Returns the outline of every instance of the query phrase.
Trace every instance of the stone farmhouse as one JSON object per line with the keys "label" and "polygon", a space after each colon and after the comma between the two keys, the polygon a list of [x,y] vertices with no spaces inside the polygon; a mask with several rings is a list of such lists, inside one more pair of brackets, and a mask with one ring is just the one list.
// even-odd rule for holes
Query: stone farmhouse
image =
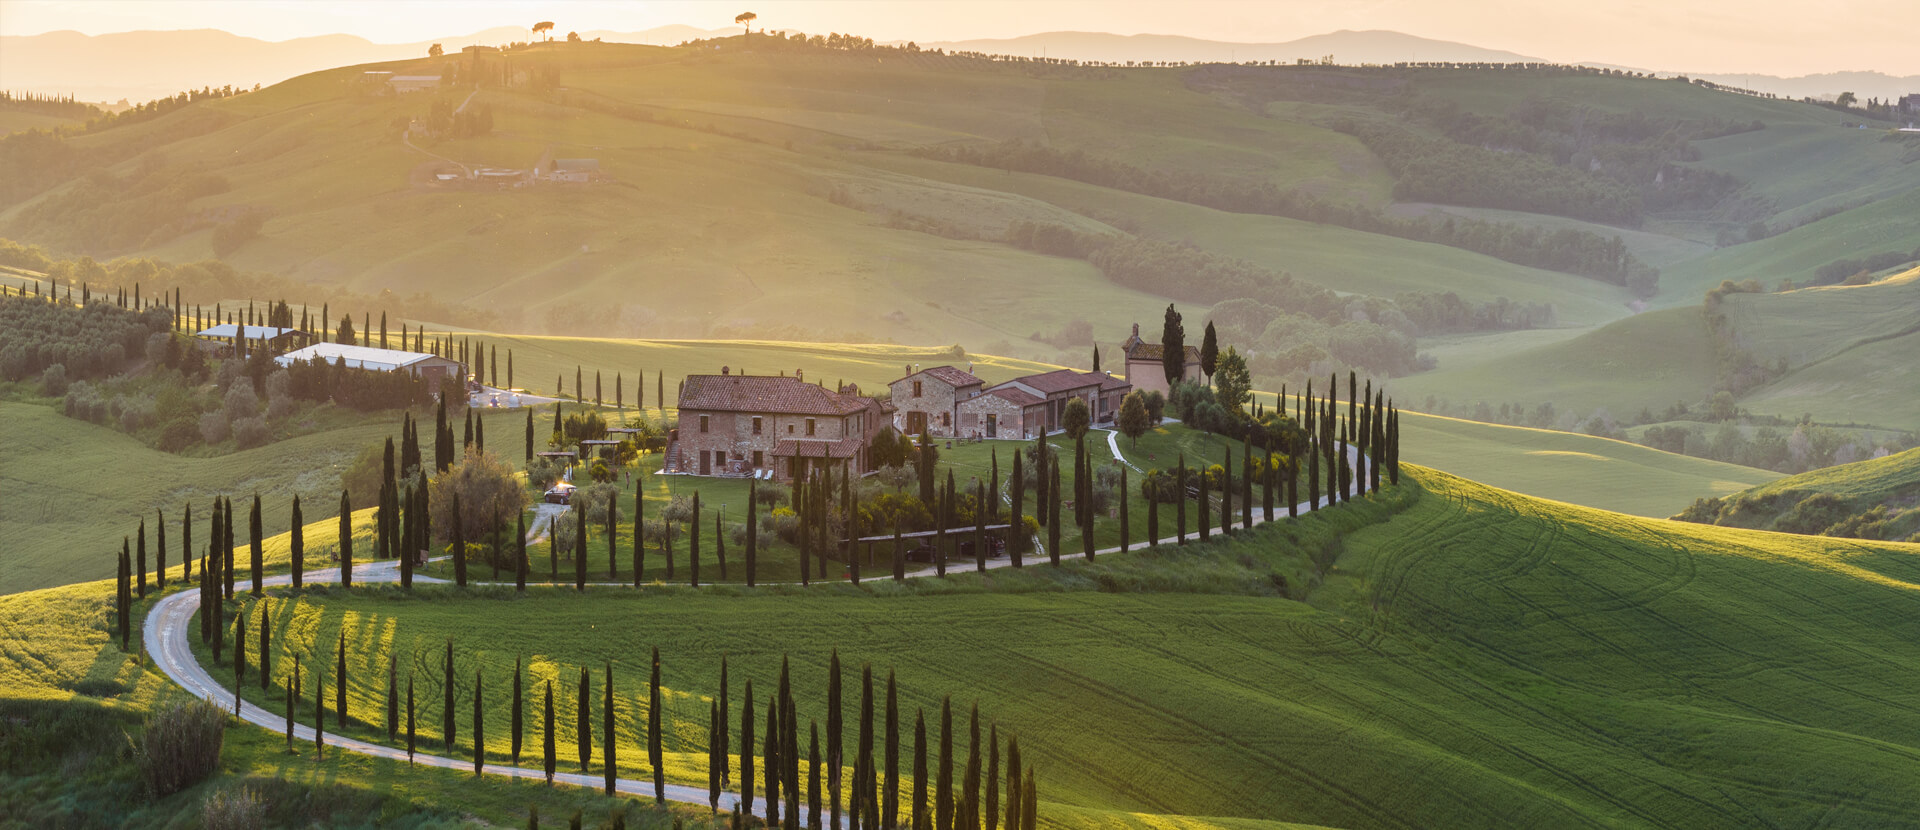
{"label": "stone farmhouse", "polygon": [[[1159,391],[1163,396],[1170,393],[1162,357],[1164,353],[1161,344],[1145,342],[1141,337],[1139,324],[1135,323],[1132,328],[1132,334],[1121,346],[1125,361],[1124,378],[1135,388],[1145,391]],[[1200,353],[1197,346],[1185,346],[1186,357],[1183,369],[1183,380],[1198,381],[1202,379]]]}
{"label": "stone farmhouse", "polygon": [[1046,400],[1020,388],[1008,385],[1001,385],[959,403],[956,408],[961,434],[986,438],[1033,438],[1036,430],[1045,426],[1048,405]]}
{"label": "stone farmhouse", "polygon": [[940,438],[967,434],[956,430],[959,403],[982,395],[984,384],[981,379],[956,367],[943,365],[915,372],[890,383],[891,400],[895,408],[893,423],[895,429],[903,433],[917,435],[924,431]]}
{"label": "stone farmhouse", "polygon": [[1005,388],[1016,389],[1040,400],[1039,418],[1022,424],[1033,434],[1043,428],[1049,432],[1061,429],[1061,419],[1068,401],[1078,398],[1087,402],[1093,424],[1112,422],[1125,396],[1133,387],[1126,381],[1102,372],[1081,372],[1069,369],[1062,370],[1027,376],[1008,381],[989,391]]}
{"label": "stone farmhouse", "polygon": [[751,376],[734,374],[724,368],[720,375],[689,375],[679,401],[679,421],[667,452],[665,471],[712,476],[757,476],[785,482],[824,466],[838,474],[871,472],[869,444],[887,423],[889,415],[879,401],[860,395],[856,385],[833,390],[807,383],[802,376]]}

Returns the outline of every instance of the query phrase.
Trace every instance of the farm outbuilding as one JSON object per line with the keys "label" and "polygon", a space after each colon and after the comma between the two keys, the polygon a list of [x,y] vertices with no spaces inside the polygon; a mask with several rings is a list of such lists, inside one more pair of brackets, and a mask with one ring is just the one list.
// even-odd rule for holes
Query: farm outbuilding
{"label": "farm outbuilding", "polygon": [[451,377],[465,379],[464,366],[456,361],[432,354],[332,343],[318,343],[275,358],[282,367],[297,361],[318,359],[331,364],[337,364],[374,371],[401,371],[433,381]]}
{"label": "farm outbuilding", "polygon": [[312,336],[298,329],[291,328],[234,324],[219,324],[200,331],[195,335],[222,354],[229,353],[236,339],[246,339],[249,349],[265,347],[270,353],[281,353],[304,346],[312,340]]}

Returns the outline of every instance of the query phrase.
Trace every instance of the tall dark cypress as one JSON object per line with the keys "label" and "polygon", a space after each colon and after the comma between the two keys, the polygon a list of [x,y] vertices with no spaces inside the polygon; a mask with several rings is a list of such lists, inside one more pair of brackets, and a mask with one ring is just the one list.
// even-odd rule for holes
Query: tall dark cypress
{"label": "tall dark cypress", "polygon": [[510,708],[510,750],[512,763],[517,766],[521,757],[523,730],[522,724],[523,716],[523,676],[521,658],[517,655],[514,670]]}
{"label": "tall dark cypress", "polygon": [[830,813],[830,827],[841,828],[841,801],[843,758],[843,737],[844,729],[842,699],[841,666],[836,647],[831,650],[830,655],[827,700],[827,766],[832,773],[828,780]]}
{"label": "tall dark cypress", "polygon": [[783,777],[778,773],[781,766],[777,695],[768,698],[765,726],[763,768],[765,794],[764,803],[765,824],[770,827],[778,827],[780,823],[780,788]]}
{"label": "tall dark cypress", "polygon": [[951,697],[943,697],[939,744],[939,767],[936,773],[935,812],[935,830],[954,830],[954,807],[952,770],[953,757]]}
{"label": "tall dark cypress", "polygon": [[339,511],[338,547],[340,564],[340,582],[343,587],[350,586],[353,554],[352,547],[352,510],[347,491],[342,490]]}
{"label": "tall dark cypress", "polygon": [[664,805],[664,745],[662,729],[661,663],[657,646],[652,649],[649,685],[648,720],[648,750],[649,764],[652,770],[657,801]]}
{"label": "tall dark cypress", "polygon": [[147,574],[146,526],[143,518],[138,526],[136,552],[137,597],[144,600],[146,594]]}
{"label": "tall dark cypress", "polygon": [[1024,522],[1024,478],[1022,467],[1021,453],[1016,450],[1013,454],[1013,462],[1011,476],[1010,523],[1007,529],[1006,548],[1009,554],[1012,567],[1019,568],[1023,567],[1022,552],[1027,540],[1027,535]]}
{"label": "tall dark cypress", "polygon": [[911,830],[930,830],[927,813],[928,781],[927,733],[923,709],[916,712],[914,743],[914,758],[913,785],[910,826]]}
{"label": "tall dark cypress", "polygon": [[451,466],[454,456],[451,433],[447,418],[446,402],[443,396],[436,407],[436,441],[435,472],[444,472]]}
{"label": "tall dark cypress", "polygon": [[528,408],[525,429],[525,445],[524,462],[531,462],[534,456],[534,421],[532,408]]}
{"label": "tall dark cypress", "polygon": [[721,767],[720,776],[723,783],[731,782],[731,767],[729,759],[731,755],[729,689],[729,678],[727,657],[724,652],[721,659],[718,701],[718,751]]}
{"label": "tall dark cypress", "polygon": [[[257,597],[263,594],[263,531],[262,508],[260,496],[256,493],[249,516],[251,583],[251,593]],[[144,572],[142,581],[144,586]]]}
{"label": "tall dark cypress", "polygon": [[889,668],[886,691],[884,733],[884,778],[881,786],[882,800],[881,812],[882,817],[880,826],[884,828],[898,827],[898,801],[899,729],[897,687],[894,671]]}
{"label": "tall dark cypress", "polygon": [[389,650],[389,672],[387,692],[387,716],[386,723],[388,740],[392,741],[398,732],[399,722],[399,709],[397,663],[397,655]]}
{"label": "tall dark cypress", "polygon": [[864,774],[856,779],[856,796],[864,812],[874,809],[874,717],[875,713],[873,684],[870,664],[863,664],[862,675],[862,692],[860,706],[859,742],[857,749],[857,764]]}
{"label": "tall dark cypress", "polygon": [[292,585],[297,590],[302,587],[304,564],[304,532],[303,519],[299,496],[296,494],[293,500],[290,519],[290,565]]}
{"label": "tall dark cypress", "polygon": [[336,675],[335,680],[337,725],[340,731],[344,731],[348,717],[347,696],[347,681],[346,642],[344,631],[339,636],[336,651]]}
{"label": "tall dark cypress", "polygon": [[587,668],[582,665],[580,672],[576,710],[576,747],[581,773],[589,772],[592,753],[592,730],[591,713],[590,674]]}
{"label": "tall dark cypress", "polygon": [[237,545],[237,537],[235,529],[235,520],[231,498],[223,499],[222,516],[222,537],[224,592],[225,599],[232,600],[235,595],[235,572],[234,549]]}
{"label": "tall dark cypress", "polygon": [[476,776],[482,774],[486,753],[485,748],[482,683],[482,674],[480,669],[476,668],[473,698],[473,768]]}
{"label": "tall dark cypress", "polygon": [[964,830],[979,830],[980,811],[979,806],[981,762],[980,757],[980,737],[978,707],[977,702],[971,706],[970,715],[968,756],[963,779],[959,813],[965,818],[957,823]]}
{"label": "tall dark cypress", "polygon": [[987,763],[984,775],[985,790],[982,801],[985,813],[982,825],[985,830],[998,830],[1000,810],[999,793],[999,750],[1000,744],[996,724],[990,724]]}
{"label": "tall dark cypress", "polygon": [[1060,525],[1061,497],[1060,493],[1061,477],[1058,457],[1056,453],[1048,465],[1047,503],[1045,507],[1047,517],[1046,522],[1048,530],[1048,552],[1051,564],[1057,568],[1060,564],[1061,529]]}
{"label": "tall dark cypress", "polygon": [[721,719],[717,699],[710,702],[707,745],[708,755],[708,785],[710,814],[716,814],[722,789],[721,770],[726,764],[719,750],[719,736],[726,731],[725,722]]}
{"label": "tall dark cypress", "polygon": [[1006,821],[1008,830],[1018,830],[1022,827],[1021,812],[1023,798],[1020,778],[1022,769],[1020,753],[1017,736],[1009,736],[1006,772]]}
{"label": "tall dark cypress", "polygon": [[[182,573],[182,581],[193,579],[192,556],[192,527],[191,504],[187,503],[183,508],[181,527],[182,540],[181,545]],[[294,583],[295,588],[299,588],[299,579],[296,572]],[[296,512],[296,520],[295,527],[298,528]]]}
{"label": "tall dark cypress", "polygon": [[587,533],[586,520],[586,511],[583,504],[581,509],[575,510],[576,520],[575,548],[573,552],[575,563],[576,591],[584,592],[586,585],[586,537]]}
{"label": "tall dark cypress", "polygon": [[1184,453],[1180,453],[1176,470],[1176,478],[1174,490],[1176,497],[1176,545],[1184,545],[1186,541],[1186,504],[1188,499],[1187,490],[1187,472],[1184,462]]}
{"label": "tall dark cypress", "polygon": [[546,783],[551,786],[554,779],[556,768],[556,731],[553,689],[553,682],[549,679],[545,683],[543,747],[543,767]]}
{"label": "tall dark cypress", "polygon": [[701,515],[699,494],[697,490],[693,495],[689,531],[689,561],[690,583],[691,587],[699,588],[700,580],[699,568],[700,564]]}
{"label": "tall dark cypress", "polygon": [[[119,555],[116,578],[116,618],[123,652],[130,651],[130,611],[131,599],[129,589],[129,555],[126,549],[126,543],[123,537],[123,550]],[[215,661],[218,662],[218,648],[215,652]]]}
{"label": "tall dark cypress", "polygon": [[528,553],[526,546],[526,534],[524,522],[524,513],[516,514],[516,526],[514,547],[516,590],[522,592],[526,590],[529,571]]}
{"label": "tall dark cypress", "polygon": [[742,809],[750,815],[754,798],[755,775],[753,758],[754,752],[754,724],[756,713],[753,702],[752,682],[750,678],[745,682],[741,710],[740,733],[740,756],[741,774],[740,782],[742,798],[741,805]]}
{"label": "tall dark cypress", "polygon": [[247,621],[245,608],[237,614],[235,621],[235,647],[234,651],[236,714],[239,710],[239,689],[244,684],[247,667],[247,653],[246,649],[247,635]]}
{"label": "tall dark cypress", "polygon": [[615,727],[615,705],[611,661],[605,663],[603,682],[603,731],[605,744],[603,765],[604,773],[604,794],[610,796],[614,795],[617,775],[617,733]]}
{"label": "tall dark cypress", "polygon": [[806,827],[810,830],[822,830],[821,787],[821,753],[818,721],[810,721],[810,746],[807,800],[809,807]]}
{"label": "tall dark cypress", "polygon": [[[608,581],[617,580],[617,547],[618,513],[617,509],[618,493],[614,492],[608,494],[605,532],[609,559]],[[640,544],[640,539],[637,535],[634,542],[637,548]]]}
{"label": "tall dark cypress", "polygon": [[1223,478],[1221,482],[1221,494],[1220,531],[1223,536],[1229,534],[1232,528],[1234,479],[1231,454],[1230,449],[1224,453],[1223,464]]}

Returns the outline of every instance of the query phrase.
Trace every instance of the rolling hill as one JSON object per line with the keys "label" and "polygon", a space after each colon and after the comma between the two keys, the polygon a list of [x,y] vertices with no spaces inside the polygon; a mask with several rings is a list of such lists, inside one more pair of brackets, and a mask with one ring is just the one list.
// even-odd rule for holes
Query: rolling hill
{"label": "rolling hill", "polygon": [[[859,589],[557,592],[318,590],[244,602],[276,622],[275,665],[331,663],[333,642],[347,635],[350,709],[360,723],[381,722],[389,653],[438,701],[439,649],[453,639],[457,675],[485,673],[489,751],[504,757],[505,683],[518,656],[537,681],[612,662],[621,701],[644,692],[644,647],[661,647],[669,777],[698,782],[719,649],[727,649],[735,685],[750,676],[766,689],[783,655],[791,659],[802,718],[819,718],[827,645],[846,663],[897,672],[904,712],[937,710],[941,695],[980,701],[984,718],[1019,737],[1039,771],[1040,812],[1048,826],[1263,827],[1274,821],[1331,826],[1694,826],[1725,823],[1901,824],[1909,815],[1898,794],[1920,782],[1920,721],[1914,720],[1915,626],[1902,611],[1920,576],[1920,547],[1772,534],[1634,518],[1530,498],[1415,467],[1405,485],[1381,497],[1210,544],[1072,566],[1084,588],[1024,593],[1020,578],[995,586],[956,576],[951,587],[877,584]],[[1099,574],[1120,569],[1218,567],[1256,572],[1314,555],[1332,534],[1338,547],[1324,582],[1292,601],[1255,586],[1210,593],[1163,593],[1144,582],[1122,594],[1098,591]],[[81,623],[76,634],[46,640],[33,660],[10,648],[0,669],[7,688],[64,690],[86,674],[119,665],[123,684],[147,686],[153,674],[124,667],[100,630]],[[0,598],[0,613],[86,605],[99,600],[77,588]],[[643,773],[642,753],[622,750],[622,770]],[[242,683],[243,694],[276,708],[279,698]],[[384,730],[354,725],[349,734],[384,741]],[[256,769],[247,749],[235,767]]]}
{"label": "rolling hill", "polygon": [[1717,525],[1839,537],[1920,541],[1920,449],[1835,466],[1786,477],[1718,499],[1701,499],[1674,518]]}

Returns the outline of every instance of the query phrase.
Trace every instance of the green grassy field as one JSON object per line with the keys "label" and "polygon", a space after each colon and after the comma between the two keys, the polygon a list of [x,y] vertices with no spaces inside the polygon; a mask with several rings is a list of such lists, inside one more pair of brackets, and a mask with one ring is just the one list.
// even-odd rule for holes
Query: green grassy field
{"label": "green grassy field", "polygon": [[1920,428],[1920,411],[1915,407],[1914,390],[1920,388],[1920,378],[1910,358],[1920,346],[1920,325],[1911,312],[1920,297],[1920,267],[1906,273],[1864,286],[1832,286],[1765,295],[1734,295],[1724,306],[1734,330],[1763,364],[1785,360],[1790,373],[1743,397],[1743,405],[1755,411],[1789,418],[1807,414],[1826,422],[1865,423],[1907,429]]}
{"label": "green grassy field", "polygon": [[[737,685],[750,676],[764,693],[783,654],[792,659],[801,718],[820,719],[827,651],[898,674],[904,711],[932,710],[942,695],[981,703],[983,718],[1017,734],[1039,769],[1042,821],[1052,826],[1154,825],[1221,826],[1276,820],[1335,826],[1693,826],[1726,823],[1900,824],[1907,811],[1898,794],[1920,779],[1920,720],[1914,719],[1915,625],[1900,611],[1920,576],[1920,547],[1764,534],[1640,519],[1516,495],[1439,473],[1421,472],[1388,503],[1364,503],[1215,545],[1153,554],[1169,565],[1190,557],[1251,574],[1334,550],[1322,582],[1288,600],[1252,579],[1231,587],[1143,582],[1124,592],[1102,591],[1098,570],[1121,567],[1122,556],[1068,568],[1058,577],[953,577],[952,587],[879,585],[802,593],[794,589],[590,593],[421,590],[411,597],[386,589],[270,596],[263,607],[283,631],[277,649],[331,666],[336,638],[348,634],[351,707],[364,719],[381,709],[388,652],[438,701],[441,647],[454,641],[456,677],[486,673],[490,752],[504,751],[505,683],[518,656],[532,678],[574,682],[579,667],[614,665],[622,740],[634,741],[647,647],[662,648],[670,777],[701,781],[707,707],[724,650]],[[622,769],[643,770],[639,751],[622,749]]]}
{"label": "green grassy field", "polygon": [[1746,491],[1746,495],[1759,496],[1788,491],[1803,491],[1829,493],[1855,502],[1873,502],[1914,489],[1920,482],[1920,450],[1910,450],[1884,457],[1825,468],[1782,478]]}
{"label": "green grassy field", "polygon": [[1617,418],[1627,418],[1646,407],[1658,411],[1678,401],[1701,401],[1713,387],[1713,353],[1698,308],[1675,308],[1636,315],[1568,339],[1542,337],[1545,343],[1523,351],[1503,351],[1498,346],[1518,339],[1518,335],[1485,335],[1495,346],[1473,349],[1474,338],[1458,338],[1454,349],[1473,353],[1456,369],[1443,362],[1437,370],[1394,380],[1393,385],[1399,399],[1414,407],[1431,395],[1458,407],[1484,401],[1496,407],[1503,402],[1534,404],[1551,401],[1560,413],[1573,412],[1584,419],[1603,406]]}
{"label": "green grassy field", "polygon": [[1780,478],[1778,473],[1660,451],[1630,443],[1572,433],[1504,426],[1403,411],[1402,428],[1406,460],[1537,497],[1646,517],[1664,517],[1674,514],[1699,497],[1725,495]]}

